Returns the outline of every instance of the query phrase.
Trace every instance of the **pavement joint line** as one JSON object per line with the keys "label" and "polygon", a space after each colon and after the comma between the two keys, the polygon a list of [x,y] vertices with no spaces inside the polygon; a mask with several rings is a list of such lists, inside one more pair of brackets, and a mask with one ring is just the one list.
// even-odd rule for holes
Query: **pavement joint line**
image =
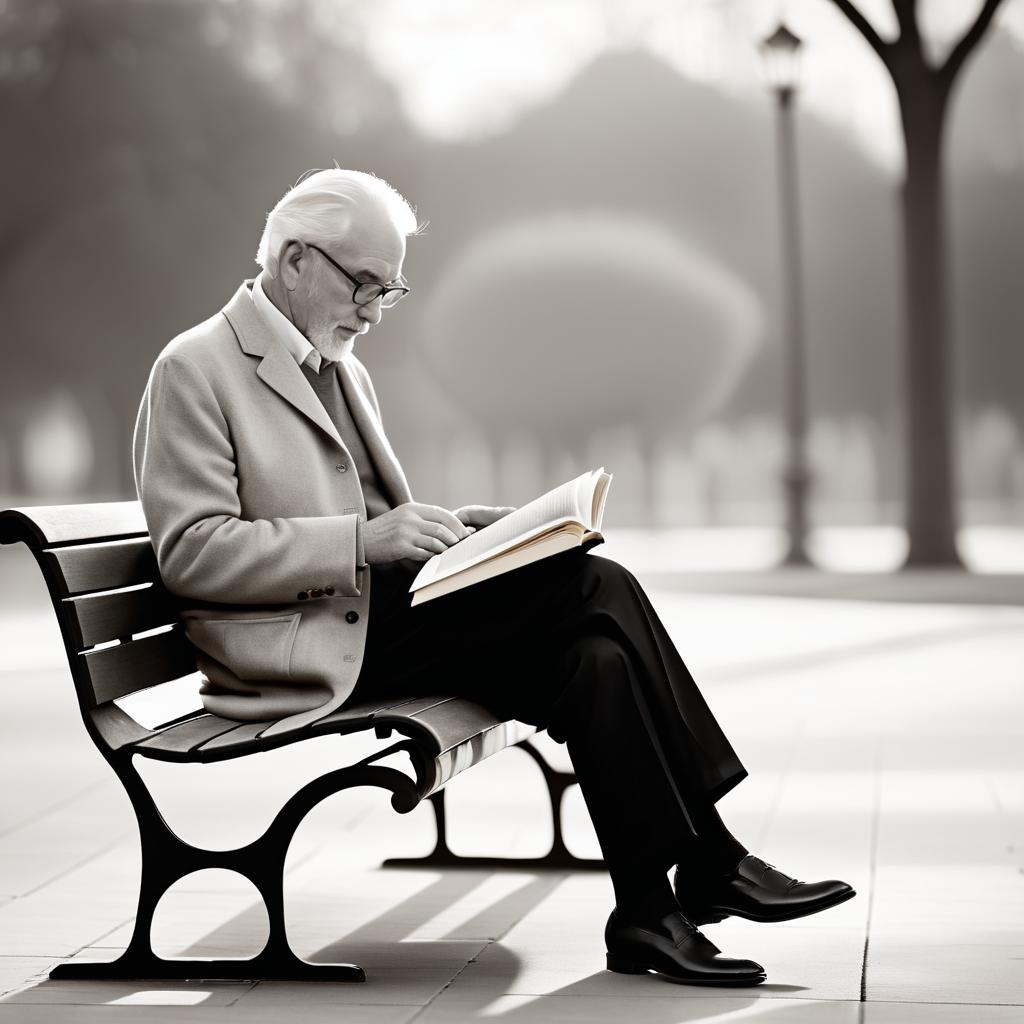
{"label": "pavement joint line", "polygon": [[251,981],[245,989],[237,994],[236,997],[227,1003],[225,1007],[235,1007],[241,999],[255,990],[260,984],[262,980],[256,979],[258,980]]}
{"label": "pavement joint line", "polygon": [[984,777],[986,787],[991,797],[997,813],[1005,816],[1006,812],[999,798],[997,790],[990,775],[986,774]]}
{"label": "pavement joint line", "polygon": [[[406,1024],[412,1024],[439,996],[443,995],[472,964],[477,962],[484,953],[493,945],[500,942],[507,934],[523,920],[524,914],[509,923],[507,927],[498,934],[492,937],[486,938],[484,944],[480,950],[460,968],[455,973],[442,987],[407,1020]],[[570,876],[571,872],[566,871],[550,872],[546,879],[552,883],[549,887],[547,896],[549,896]]]}
{"label": "pavement joint line", "polygon": [[66,959],[70,960],[85,950],[94,947],[99,947],[106,938],[127,925],[134,922],[136,915],[134,914],[120,920],[119,922],[103,932],[96,938],[78,947],[70,956],[58,958],[57,962],[61,962]]}
{"label": "pavement joint line", "polygon": [[54,875],[25,892],[14,897],[14,899],[24,899],[29,897],[93,861],[121,844],[131,833],[125,832],[119,834],[112,840],[61,870]]}
{"label": "pavement joint line", "polygon": [[863,1004],[867,1002],[867,972],[873,905],[876,888],[876,878],[881,816],[880,812],[885,743],[884,737],[878,736],[875,743],[873,772],[874,776],[872,820],[870,846],[871,852],[869,870],[867,917],[865,923],[865,933],[861,972],[860,999],[861,1004],[860,1019],[863,1020]]}
{"label": "pavement joint line", "polygon": [[804,735],[807,718],[806,713],[800,717],[797,730],[788,743],[785,763],[778,775],[773,797],[763,819],[758,835],[758,848],[763,848],[772,825],[775,819],[778,807],[781,802],[786,783],[789,778],[796,755],[797,748]]}
{"label": "pavement joint line", "polygon": [[932,644],[955,643],[973,639],[980,635],[1004,632],[1021,633],[1021,623],[1007,624],[984,624],[958,629],[933,630],[861,644],[770,659],[761,664],[711,667],[702,671],[703,678],[717,682],[732,682],[754,675],[781,674],[817,666],[841,659],[867,657]]}
{"label": "pavement joint line", "polygon": [[872,999],[867,1002],[873,1004],[880,1003],[896,1005],[956,1006],[969,1008],[994,1006],[1019,1008],[1021,1003],[983,1002],[964,1002],[914,999],[910,1000],[888,999]]}
{"label": "pavement joint line", "polygon": [[105,778],[100,778],[80,789],[52,803],[38,809],[27,817],[13,823],[0,830],[0,840],[21,829],[37,822],[69,804],[81,799],[100,787],[112,785],[112,780]]}

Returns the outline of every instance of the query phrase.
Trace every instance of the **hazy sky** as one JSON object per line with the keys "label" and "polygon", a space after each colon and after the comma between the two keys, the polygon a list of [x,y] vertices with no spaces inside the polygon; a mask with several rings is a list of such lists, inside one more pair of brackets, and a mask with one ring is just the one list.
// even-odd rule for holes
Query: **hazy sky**
{"label": "hazy sky", "polygon": [[[743,95],[765,95],[756,43],[774,28],[781,15],[806,43],[800,99],[807,107],[849,129],[872,158],[895,173],[901,167],[902,155],[894,93],[889,80],[873,52],[828,0],[430,0],[377,0],[372,4],[325,4],[324,19],[358,44],[386,77],[397,85],[406,111],[423,133],[451,140],[500,132],[526,108],[545,99],[590,60],[609,48],[642,47],[656,53],[686,76]],[[944,53],[977,11],[981,0],[919,0],[926,39],[936,53]],[[896,27],[889,0],[859,0],[860,7],[884,36],[895,35]],[[1006,0],[996,20],[1011,30],[1024,55],[1024,0]]]}

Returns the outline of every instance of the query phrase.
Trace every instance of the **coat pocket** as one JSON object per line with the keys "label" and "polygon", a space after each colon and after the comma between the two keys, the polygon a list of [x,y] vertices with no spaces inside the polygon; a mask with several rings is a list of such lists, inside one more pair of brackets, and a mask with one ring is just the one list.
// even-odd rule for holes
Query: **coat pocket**
{"label": "coat pocket", "polygon": [[209,652],[241,679],[261,681],[268,680],[289,681],[291,655],[302,612],[262,618],[213,619],[203,622],[203,630],[211,642]]}

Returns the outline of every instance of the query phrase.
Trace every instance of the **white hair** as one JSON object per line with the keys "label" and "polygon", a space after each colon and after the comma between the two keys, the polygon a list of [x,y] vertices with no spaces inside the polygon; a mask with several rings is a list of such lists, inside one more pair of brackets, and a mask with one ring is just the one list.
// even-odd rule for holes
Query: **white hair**
{"label": "white hair", "polygon": [[256,261],[271,277],[276,276],[281,246],[290,239],[328,243],[337,243],[343,240],[351,224],[353,213],[369,200],[383,204],[398,231],[407,236],[421,231],[413,208],[403,196],[386,181],[370,173],[347,169],[335,168],[312,172],[303,177],[286,193],[269,213],[257,250]]}

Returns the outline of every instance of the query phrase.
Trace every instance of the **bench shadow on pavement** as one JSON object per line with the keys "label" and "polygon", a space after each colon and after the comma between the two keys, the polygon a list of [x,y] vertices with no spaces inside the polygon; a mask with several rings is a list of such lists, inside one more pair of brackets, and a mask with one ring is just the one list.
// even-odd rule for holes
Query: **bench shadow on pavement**
{"label": "bench shadow on pavement", "polygon": [[[539,906],[568,875],[563,872],[529,872],[529,882],[478,910],[470,919],[456,923],[448,935],[425,941],[402,941],[435,917],[438,907],[451,906],[483,883],[492,872],[456,869],[445,872],[422,889],[351,932],[305,956],[311,961],[360,963],[365,969],[375,1004],[409,1003],[409,979],[431,970],[454,977],[475,967],[476,955],[486,946],[486,978],[469,979],[471,984],[449,988],[443,995],[459,1018],[476,1019],[483,1014],[516,1024],[550,1024],[553,1010],[551,999],[569,997],[594,1001],[595,1020],[617,1018],[623,1009],[619,999],[642,998],[644,1021],[661,1024],[709,1019],[706,999],[728,998],[728,1010],[735,1011],[772,992],[776,997],[801,991],[801,987],[763,984],[748,990],[682,987],[655,976],[628,977],[609,974],[596,962],[593,974],[539,996],[520,996],[505,1010],[486,1009],[514,986],[524,967],[520,958],[500,941],[501,936]],[[19,993],[33,1003],[67,1002],[55,996],[68,985],[76,990],[75,1003],[100,1005],[143,997],[135,1006],[144,1007],[145,993],[168,984],[143,980],[118,982],[43,981]],[[266,926],[262,904],[254,902],[201,937],[179,955],[186,957],[209,956],[214,948],[219,954],[247,930],[260,931]],[[309,986],[325,983],[275,982],[274,988],[294,988],[296,1006],[306,1002]],[[173,983],[176,990],[194,985],[199,993],[210,986],[199,981]],[[601,1011],[598,1001],[611,996],[617,1001]],[[245,996],[234,1010],[244,1016]],[[814,1001],[808,1001],[808,1020],[813,1019]],[[0,1003],[19,1002],[18,992]],[[102,954],[112,958],[118,952],[112,948]],[[793,1008],[787,999],[788,1020],[792,1019]],[[438,981],[438,992],[449,983]]]}

